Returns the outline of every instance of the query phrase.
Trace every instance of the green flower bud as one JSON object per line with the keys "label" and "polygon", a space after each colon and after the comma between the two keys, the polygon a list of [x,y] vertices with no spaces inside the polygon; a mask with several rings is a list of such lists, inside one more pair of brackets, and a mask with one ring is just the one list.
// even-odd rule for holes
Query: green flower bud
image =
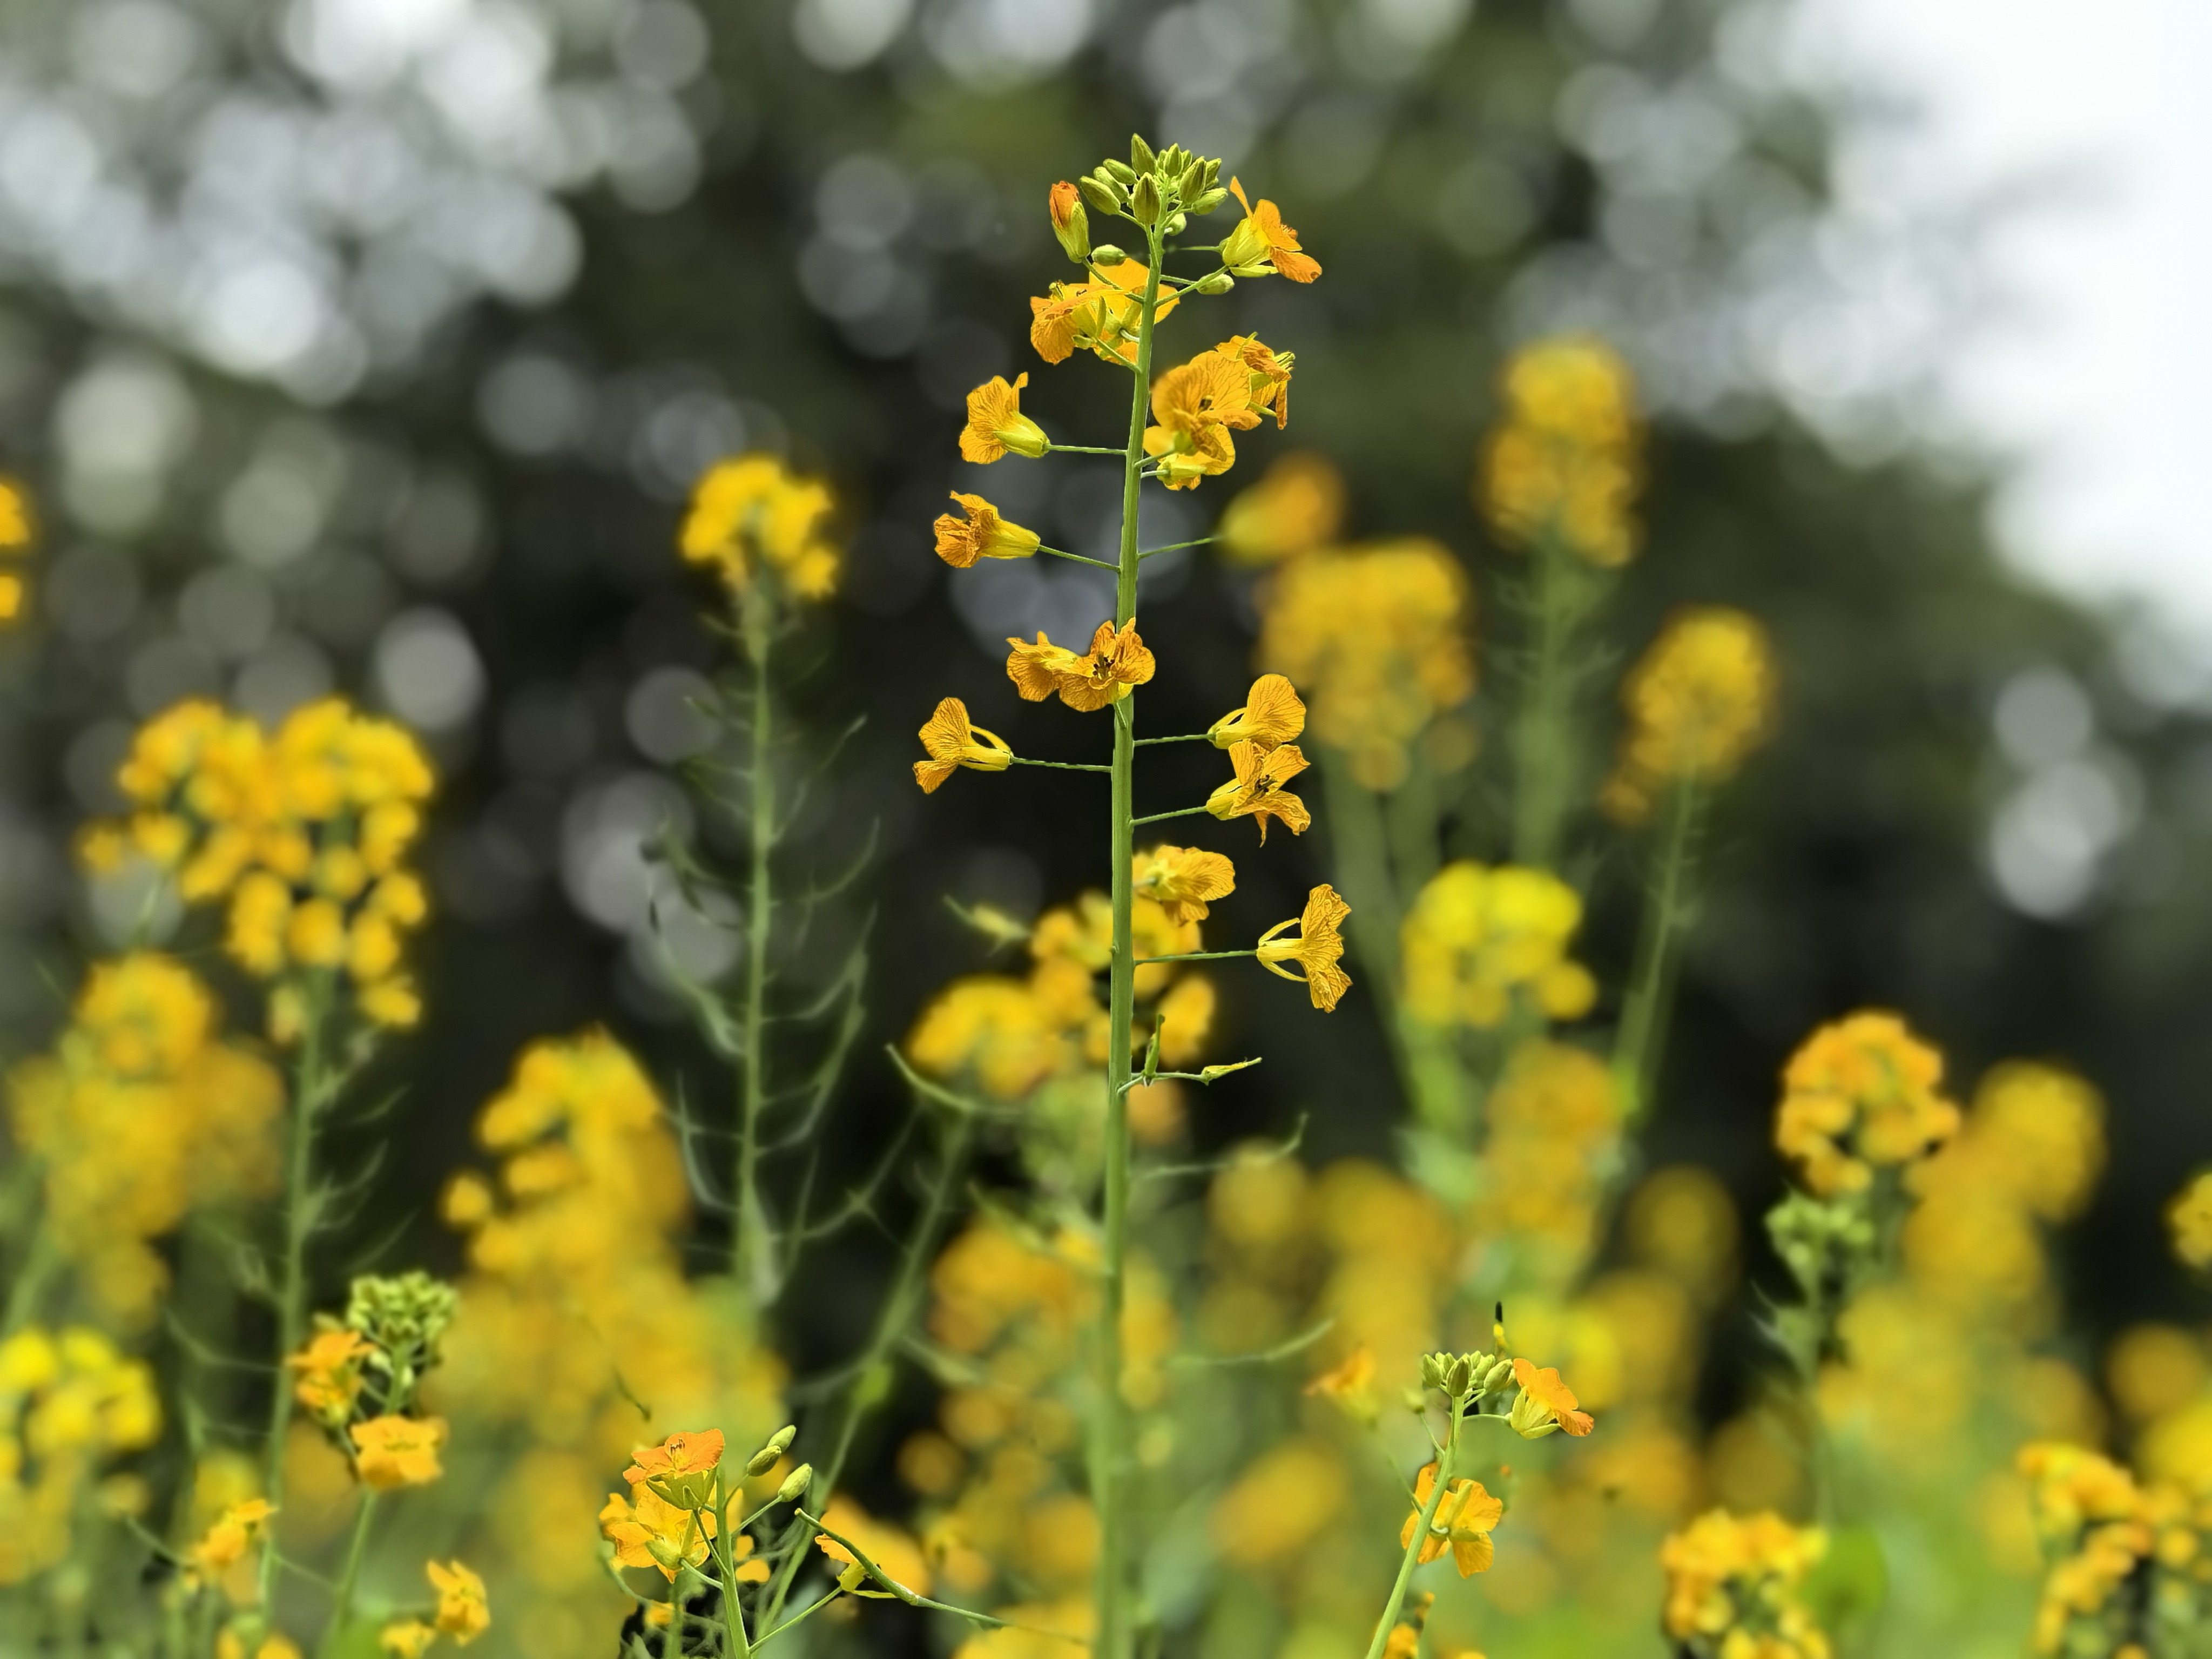
{"label": "green flower bud", "polygon": [[805,1497],[812,1480],[813,1472],[811,1464],[803,1464],[795,1468],[778,1489],[775,1500],[779,1503],[795,1503]]}
{"label": "green flower bud", "polygon": [[795,1439],[797,1430],[795,1425],[786,1425],[768,1441],[746,1463],[745,1471],[748,1476],[757,1477],[769,1472],[781,1458]]}
{"label": "green flower bud", "polygon": [[1447,1353],[1439,1352],[1425,1354],[1421,1361],[1421,1380],[1425,1388],[1448,1392],[1447,1384],[1449,1369],[1455,1357]]}
{"label": "green flower bud", "polygon": [[1110,267],[1121,264],[1127,256],[1119,246],[1109,244],[1097,246],[1091,250],[1091,261],[1093,266]]}
{"label": "green flower bud", "polygon": [[1186,222],[1185,216],[1180,211],[1176,211],[1171,216],[1165,227],[1166,234],[1171,235],[1179,234],[1184,229]]}
{"label": "green flower bud", "polygon": [[1124,191],[1133,187],[1138,176],[1138,171],[1118,161],[1109,159],[1101,163],[1100,170]]}
{"label": "green flower bud", "polygon": [[1139,179],[1132,193],[1129,214],[1137,222],[1149,227],[1157,223],[1161,216],[1162,202],[1155,180],[1148,173]]}
{"label": "green flower bud", "polygon": [[1465,1399],[1472,1393],[1472,1366],[1468,1357],[1463,1355],[1452,1358],[1447,1371],[1444,1392],[1455,1401]]}
{"label": "green flower bud", "polygon": [[1187,204],[1195,199],[1206,188],[1204,162],[1194,161],[1179,176],[1176,185],[1176,194],[1179,200]]}
{"label": "green flower bud", "polygon": [[1137,175],[1149,174],[1156,169],[1157,154],[1141,135],[1133,134],[1130,154],[1130,166]]}
{"label": "green flower bud", "polygon": [[1193,198],[1186,198],[1186,207],[1188,211],[1202,216],[1212,213],[1227,199],[1227,191],[1216,187],[1209,187]]}
{"label": "green flower bud", "polygon": [[1090,250],[1089,228],[1085,206],[1077,186],[1066,180],[1054,183],[1048,194],[1048,216],[1054,236],[1073,264],[1085,264]]}
{"label": "green flower bud", "polygon": [[1231,291],[1235,285],[1233,277],[1225,270],[1217,270],[1199,280],[1193,287],[1192,291],[1201,295],[1218,295]]}
{"label": "green flower bud", "polygon": [[1121,208],[1119,199],[1111,190],[1094,178],[1088,175],[1076,181],[1077,188],[1085,203],[1091,208],[1102,213],[1117,213]]}

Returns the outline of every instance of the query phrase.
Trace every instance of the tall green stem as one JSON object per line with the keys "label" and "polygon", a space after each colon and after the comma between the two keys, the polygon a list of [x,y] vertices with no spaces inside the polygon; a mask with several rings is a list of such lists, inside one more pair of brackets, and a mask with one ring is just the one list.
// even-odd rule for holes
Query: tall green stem
{"label": "tall green stem", "polygon": [[[835,1492],[860,1425],[870,1410],[885,1396],[881,1371],[892,1352],[905,1340],[917,1310],[925,1276],[964,1173],[975,1127],[973,1115],[960,1114],[951,1120],[936,1179],[933,1181],[890,1289],[879,1305],[877,1322],[867,1345],[856,1361],[852,1380],[839,1401],[837,1426],[828,1454],[817,1459],[813,1502],[824,1504]],[[787,1557],[775,1580],[757,1607],[757,1626],[763,1630],[774,1630],[799,1571],[811,1553],[793,1548]]]}
{"label": "tall green stem", "polygon": [[364,1487],[325,1634],[318,1652],[328,1654],[337,1646],[351,1616],[353,1601],[378,1496],[375,1489]]}
{"label": "tall green stem", "polygon": [[1547,537],[1529,550],[1534,569],[1533,663],[1513,732],[1514,791],[1513,856],[1520,865],[1555,868],[1564,823],[1579,781],[1579,752],[1571,717],[1576,672],[1570,656],[1573,636],[1586,604],[1583,572],[1573,567],[1574,556]]}
{"label": "tall green stem", "polygon": [[1458,1401],[1452,1402],[1451,1420],[1444,1445],[1438,1456],[1437,1474],[1430,1495],[1419,1512],[1416,1527],[1405,1549],[1395,1583],[1375,1629],[1366,1659],[1382,1659],[1433,1520],[1449,1486],[1461,1428]]}
{"label": "tall green stem", "polygon": [[1667,791],[1657,868],[1648,887],[1634,967],[1614,1044],[1613,1070],[1625,1119],[1634,1120],[1649,1107],[1663,1043],[1665,1018],[1671,999],[1678,946],[1687,928],[1689,907],[1686,898],[1702,824],[1705,794],[1692,778],[1676,779]]}
{"label": "tall green stem", "polygon": [[[1104,1260],[1097,1346],[1098,1376],[1091,1476],[1100,1528],[1097,1603],[1097,1659],[1127,1659],[1133,1630],[1128,1598],[1127,1412],[1121,1391],[1121,1322],[1126,1297],[1132,1159],[1126,1088],[1131,1075],[1134,961],[1133,925],[1134,692],[1114,704],[1109,852],[1112,881],[1113,951],[1109,969],[1109,1018],[1105,1110],[1103,1193]],[[1149,258],[1141,306],[1125,466],[1115,621],[1124,626],[1134,617],[1139,568],[1138,528],[1141,466],[1162,257],[1161,237],[1157,226],[1147,228]]]}
{"label": "tall green stem", "polygon": [[[283,1256],[275,1294],[276,1358],[265,1448],[264,1495],[273,1508],[282,1509],[287,1444],[295,1395],[285,1361],[301,1346],[307,1319],[307,1245],[315,1225],[317,1200],[313,1188],[313,1146],[327,1088],[323,1049],[330,991],[327,975],[318,975],[301,988],[305,1005],[300,1052],[295,1072],[286,1184],[283,1200]],[[265,1611],[272,1597],[278,1559],[274,1527],[264,1528],[258,1576],[259,1601]]]}
{"label": "tall green stem", "polygon": [[745,596],[740,625],[752,672],[749,787],[750,864],[746,920],[747,963],[744,993],[737,1167],[733,1186],[732,1274],[737,1285],[764,1300],[770,1292],[768,1229],[757,1188],[761,1118],[764,1103],[765,990],[773,920],[771,860],[775,837],[769,663],[774,625],[768,596],[757,584]]}

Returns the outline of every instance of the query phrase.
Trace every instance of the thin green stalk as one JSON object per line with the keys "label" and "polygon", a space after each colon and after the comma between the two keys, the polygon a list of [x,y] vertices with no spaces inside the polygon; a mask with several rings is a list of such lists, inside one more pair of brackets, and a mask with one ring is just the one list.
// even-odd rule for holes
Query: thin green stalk
{"label": "thin green stalk", "polygon": [[1571,567],[1575,556],[1547,536],[1530,550],[1535,588],[1534,668],[1525,687],[1513,734],[1514,793],[1513,857],[1520,865],[1555,868],[1564,823],[1578,784],[1578,740],[1572,724],[1572,690],[1577,678],[1569,658],[1574,634],[1585,608],[1585,584],[1580,570]]}
{"label": "thin green stalk", "polygon": [[[323,1050],[330,988],[327,975],[319,975],[307,982],[300,1052],[295,1072],[283,1212],[284,1250],[276,1294],[276,1349],[265,1451],[264,1492],[272,1508],[282,1509],[288,1436],[294,1407],[294,1392],[285,1362],[301,1345],[307,1321],[307,1246],[316,1220],[316,1200],[313,1188],[313,1145],[327,1087]],[[278,1562],[274,1526],[264,1528],[258,1573],[259,1602],[265,1611],[272,1598]]]}
{"label": "thin green stalk", "polygon": [[351,1615],[354,1596],[378,1496],[375,1489],[364,1487],[329,1618],[318,1652],[330,1653],[342,1635]]}
{"label": "thin green stalk", "polygon": [[770,681],[773,623],[768,593],[757,584],[745,594],[741,622],[745,647],[753,671],[750,729],[750,870],[746,917],[747,965],[744,992],[737,1164],[733,1189],[732,1276],[740,1289],[765,1299],[771,1287],[763,1281],[769,1267],[767,1229],[757,1186],[764,1087],[765,994],[773,907],[771,856],[775,838]]}
{"label": "thin green stalk", "polygon": [[1048,445],[1048,453],[1067,453],[1111,455],[1123,455],[1126,452],[1118,448],[1098,447],[1070,445],[1054,442]]}
{"label": "thin green stalk", "polygon": [[1109,766],[1095,763],[1061,763],[1020,757],[1007,757],[1009,763],[1098,773],[1108,773],[1112,769]]}
{"label": "thin green stalk", "polygon": [[1365,1659],[1382,1659],[1430,1528],[1450,1482],[1461,1427],[1458,1403],[1455,1401],[1445,1443],[1438,1455],[1437,1477],[1401,1559],[1400,1568],[1376,1629]]}
{"label": "thin green stalk", "polygon": [[1140,561],[1164,552],[1208,544],[1220,538],[1217,536],[1209,536],[1191,540],[1163,545],[1144,550],[1137,556]]}
{"label": "thin green stalk", "polygon": [[48,1287],[63,1263],[49,1230],[40,1225],[33,1229],[24,1264],[16,1276],[7,1299],[4,1319],[0,1319],[0,1335],[10,1335],[35,1318]]}
{"label": "thin green stalk", "polygon": [[[1103,1182],[1103,1277],[1097,1346],[1098,1395],[1091,1474],[1101,1534],[1097,1584],[1096,1659],[1128,1659],[1132,1629],[1127,1585],[1128,1533],[1126,1468],[1129,1436],[1127,1408],[1121,1392],[1122,1349],[1121,1328],[1127,1294],[1127,1265],[1132,1171],[1127,1085],[1132,1073],[1134,954],[1133,925],[1134,693],[1113,705],[1113,775],[1109,847],[1114,950],[1109,968],[1109,1014]],[[1134,617],[1139,558],[1138,525],[1145,426],[1156,328],[1162,248],[1158,226],[1146,226],[1150,257],[1142,301],[1124,476],[1115,624],[1126,625]]]}
{"label": "thin green stalk", "polygon": [[728,1530],[726,1525],[714,1551],[719,1573],[725,1633],[729,1651],[728,1659],[744,1659],[753,1650],[748,1640],[738,1599],[736,1577],[728,1540]]}
{"label": "thin green stalk", "polygon": [[1044,554],[1108,570],[1118,570],[1118,566],[1115,563],[1041,544],[1035,551]]}
{"label": "thin green stalk", "polygon": [[[816,1461],[817,1475],[811,1489],[823,1504],[834,1494],[861,1423],[870,1409],[884,1397],[878,1370],[905,1338],[916,1311],[924,1279],[956,1193],[960,1189],[975,1127],[974,1116],[961,1112],[951,1117],[937,1178],[932,1182],[889,1291],[879,1305],[877,1324],[854,1368],[853,1379],[839,1401],[839,1422],[828,1454]],[[764,1627],[775,1625],[809,1553],[795,1548],[789,1552],[775,1581],[757,1605],[757,1622]]]}
{"label": "thin green stalk", "polygon": [[[1207,808],[1203,805],[1125,820],[1133,826],[1158,822],[1207,811]],[[1123,703],[1115,705],[1117,711],[1126,705],[1127,700],[1124,699]],[[1117,823],[1124,821],[1121,814],[1117,814]]]}
{"label": "thin green stalk", "polygon": [[1689,918],[1685,893],[1694,869],[1705,795],[1692,778],[1676,779],[1667,792],[1656,875],[1648,887],[1633,969],[1613,1048],[1613,1067],[1625,1120],[1634,1121],[1650,1104],[1663,1044],[1665,1019],[1672,997],[1674,965]]}
{"label": "thin green stalk", "polygon": [[1258,954],[1256,949],[1243,949],[1182,953],[1134,959],[1138,966],[1174,962],[1255,957]]}
{"label": "thin green stalk", "polygon": [[1210,740],[1211,734],[1206,732],[1134,738],[1137,746],[1153,744]]}

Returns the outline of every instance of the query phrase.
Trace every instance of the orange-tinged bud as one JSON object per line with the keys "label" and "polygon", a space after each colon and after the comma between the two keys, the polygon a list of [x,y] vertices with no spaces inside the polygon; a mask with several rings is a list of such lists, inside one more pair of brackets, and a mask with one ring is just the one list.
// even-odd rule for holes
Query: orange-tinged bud
{"label": "orange-tinged bud", "polygon": [[1091,252],[1086,210],[1076,185],[1064,179],[1053,185],[1049,192],[1048,210],[1054,234],[1072,262],[1079,265],[1086,265]]}

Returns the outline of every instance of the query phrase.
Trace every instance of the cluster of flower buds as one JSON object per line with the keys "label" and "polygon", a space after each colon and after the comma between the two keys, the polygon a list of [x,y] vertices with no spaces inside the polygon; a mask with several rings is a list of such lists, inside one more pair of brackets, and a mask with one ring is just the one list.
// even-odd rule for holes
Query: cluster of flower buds
{"label": "cluster of flower buds", "polygon": [[[1195,156],[1178,144],[1156,153],[1141,136],[1133,136],[1129,164],[1109,159],[1076,183],[1081,199],[1074,207],[1079,216],[1083,202],[1103,213],[1124,217],[1149,228],[1158,225],[1169,235],[1181,234],[1188,214],[1208,215],[1227,200],[1228,191],[1218,184],[1219,161]],[[1115,264],[1125,257],[1118,247],[1085,248],[1091,264]],[[1069,234],[1061,231],[1055,210],[1055,230],[1072,258],[1083,262]],[[1078,220],[1079,233],[1087,243],[1087,234]]]}
{"label": "cluster of flower buds", "polygon": [[353,1279],[343,1325],[374,1346],[364,1363],[387,1379],[380,1391],[387,1401],[410,1401],[422,1376],[440,1363],[441,1339],[458,1311],[459,1294],[454,1286],[418,1269],[394,1278],[363,1274]]}
{"label": "cluster of flower buds", "polygon": [[1422,1356],[1423,1387],[1442,1392],[1458,1405],[1504,1393],[1513,1385],[1513,1362],[1510,1356],[1477,1351],[1455,1355],[1442,1351]]}
{"label": "cluster of flower buds", "polygon": [[[1472,1408],[1480,1415],[1484,1399],[1514,1395],[1508,1415],[1510,1428],[1523,1438],[1536,1439],[1563,1431],[1574,1437],[1589,1434],[1595,1423],[1554,1368],[1537,1368],[1528,1359],[1512,1355],[1506,1340],[1501,1303],[1494,1311],[1492,1350],[1455,1353],[1441,1351],[1423,1355],[1421,1365],[1422,1387],[1447,1395],[1455,1415]],[[1409,1403],[1423,1409],[1425,1395],[1408,1395]]]}

